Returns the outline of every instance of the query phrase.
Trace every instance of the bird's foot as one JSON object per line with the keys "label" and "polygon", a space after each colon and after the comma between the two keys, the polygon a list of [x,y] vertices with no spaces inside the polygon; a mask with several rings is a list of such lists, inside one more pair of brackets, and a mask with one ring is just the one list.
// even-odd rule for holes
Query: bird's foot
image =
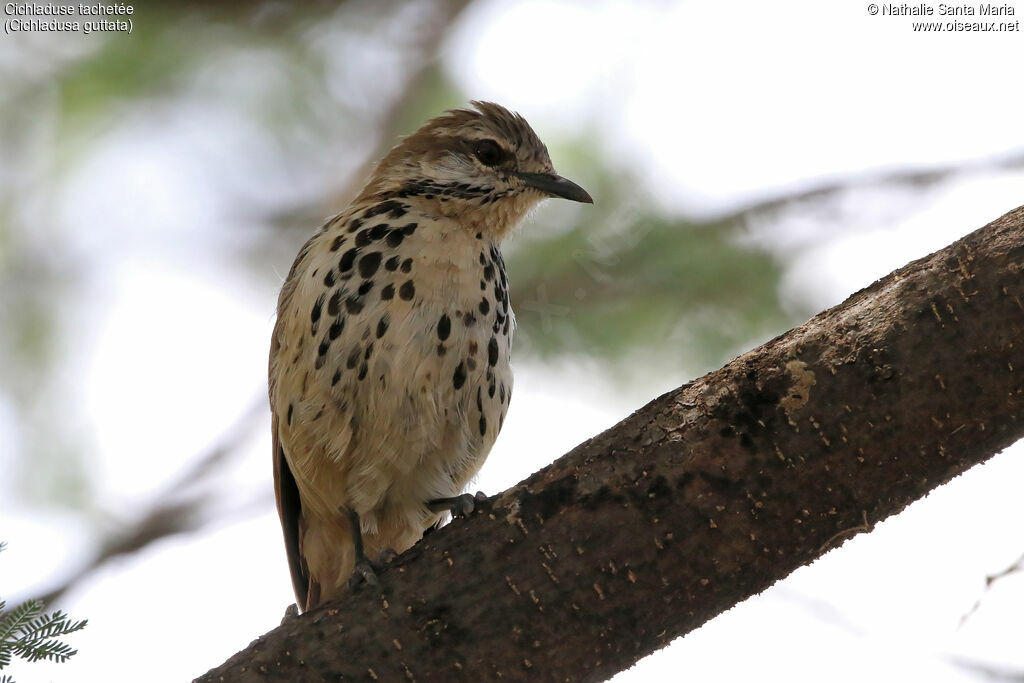
{"label": "bird's foot", "polygon": [[452,497],[435,499],[428,502],[428,508],[435,512],[450,512],[453,517],[458,516],[464,516],[468,517],[478,506],[483,501],[487,500],[487,496],[482,492],[477,492],[476,495],[467,493],[457,496]]}
{"label": "bird's foot", "polygon": [[354,590],[363,582],[370,586],[379,587],[380,583],[376,571],[383,568],[380,564],[376,565],[369,560],[365,554],[359,515],[353,510],[348,510],[348,516],[350,522],[355,554],[355,562],[352,574],[349,579],[348,584],[350,590]]}
{"label": "bird's foot", "polygon": [[368,585],[375,586],[379,586],[379,581],[378,572],[382,571],[398,557],[398,553],[394,549],[386,548],[379,555],[377,561],[371,561],[366,557],[357,558],[352,574],[349,580],[349,587],[351,591],[364,582]]}
{"label": "bird's foot", "polygon": [[377,587],[380,583],[377,574],[377,567],[364,556],[357,558],[351,577],[348,583],[350,590],[354,590],[361,584],[365,582],[367,585]]}

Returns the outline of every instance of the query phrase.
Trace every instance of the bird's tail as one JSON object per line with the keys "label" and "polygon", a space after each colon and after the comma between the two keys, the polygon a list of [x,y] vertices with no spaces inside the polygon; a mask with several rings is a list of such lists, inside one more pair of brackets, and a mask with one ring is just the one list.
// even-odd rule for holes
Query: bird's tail
{"label": "bird's tail", "polygon": [[337,519],[325,520],[315,518],[309,519],[304,518],[300,523],[300,554],[305,563],[308,576],[308,586],[306,603],[304,611],[312,609],[319,604],[337,597],[344,592],[354,567],[355,559],[354,545],[350,525],[343,513],[339,512]]}

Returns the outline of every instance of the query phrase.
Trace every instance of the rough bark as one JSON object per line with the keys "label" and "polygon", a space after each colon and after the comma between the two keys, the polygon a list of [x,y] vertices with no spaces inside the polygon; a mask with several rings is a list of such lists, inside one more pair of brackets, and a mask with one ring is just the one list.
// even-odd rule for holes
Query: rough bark
{"label": "rough bark", "polygon": [[782,578],[1014,442],[1024,433],[1024,206],[930,256],[907,265],[807,322],[707,375],[662,396],[495,499],[486,508],[427,537],[382,573],[380,593],[364,587],[351,597],[284,623],[202,677],[200,681],[385,680],[602,680]]}

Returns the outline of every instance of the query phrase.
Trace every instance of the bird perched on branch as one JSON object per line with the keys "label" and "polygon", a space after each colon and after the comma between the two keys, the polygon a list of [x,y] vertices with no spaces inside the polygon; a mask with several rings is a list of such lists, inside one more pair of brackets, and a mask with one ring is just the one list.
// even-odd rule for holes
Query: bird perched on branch
{"label": "bird perched on branch", "polygon": [[503,423],[513,389],[508,357],[514,320],[509,303],[508,282],[499,245],[526,213],[546,196],[592,203],[585,190],[555,173],[545,146],[523,118],[494,103],[472,102],[473,108],[447,111],[401,141],[382,159],[353,203],[331,219],[301,248],[281,291],[270,350],[269,389],[272,417],[275,491],[297,603],[305,611],[344,592],[350,581],[376,581],[371,558],[408,549],[446,514],[471,511],[473,498],[461,492],[481,467]]}

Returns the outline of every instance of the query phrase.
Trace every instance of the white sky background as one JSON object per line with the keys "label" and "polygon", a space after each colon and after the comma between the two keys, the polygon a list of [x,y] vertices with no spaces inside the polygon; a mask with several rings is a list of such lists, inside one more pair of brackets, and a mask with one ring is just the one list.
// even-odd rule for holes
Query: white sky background
{"label": "white sky background", "polygon": [[[547,138],[582,128],[597,130],[608,152],[644,178],[638,192],[671,208],[710,215],[777,192],[846,176],[1024,151],[1024,93],[1019,84],[1024,45],[1022,34],[913,34],[908,17],[868,16],[865,2],[626,3],[490,2],[473,7],[445,49],[444,60],[463,91],[517,108]],[[101,496],[116,510],[144,501],[181,466],[181,454],[199,452],[261,392],[275,292],[253,291],[215,259],[195,262],[195,250],[172,246],[215,239],[203,229],[216,219],[216,201],[188,159],[215,141],[229,150],[247,138],[214,116],[197,125],[183,112],[170,112],[160,123],[127,120],[82,171],[57,188],[64,226],[86,253],[112,239],[122,244],[82,295],[95,313],[83,327],[81,398],[99,455]],[[671,680],[977,680],[951,662],[958,658],[1024,671],[1024,576],[996,583],[963,629],[957,623],[983,592],[984,577],[1011,564],[1024,550],[1024,517],[1018,503],[1024,468],[1019,445],[939,490],[906,511],[619,676],[622,681]],[[71,640],[81,652],[67,664],[13,669],[21,683],[51,680],[186,680],[215,665],[276,624],[291,596],[276,517],[270,509],[239,524],[228,519],[195,536],[169,540],[102,571],[71,596],[65,608],[91,625]],[[751,235],[795,256],[783,292],[820,309],[912,259],[924,255],[1024,202],[1024,172],[977,171],[907,199],[852,192],[842,227],[794,222]],[[477,486],[491,494],[510,485],[686,377],[664,377],[622,390],[581,361],[544,369],[519,361],[513,409]],[[88,548],[77,526],[19,505],[13,492],[0,490],[0,513],[9,550],[0,557],[0,578],[6,596],[38,584]],[[269,429],[264,429],[233,474],[232,485],[270,488]],[[12,431],[0,405],[0,439]],[[139,215],[161,218],[140,226]]]}

